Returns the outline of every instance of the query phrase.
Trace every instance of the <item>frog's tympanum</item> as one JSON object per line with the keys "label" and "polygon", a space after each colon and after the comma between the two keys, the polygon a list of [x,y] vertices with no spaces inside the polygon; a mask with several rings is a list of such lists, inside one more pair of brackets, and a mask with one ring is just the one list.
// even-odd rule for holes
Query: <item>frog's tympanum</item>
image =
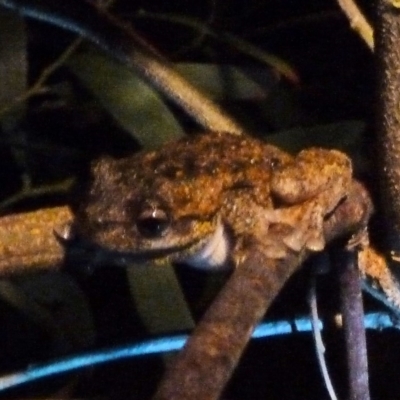
{"label": "frog's tympanum", "polygon": [[119,262],[123,264],[129,260],[151,260],[156,263],[181,262],[198,267],[211,269],[239,263],[246,249],[246,242],[259,243],[268,257],[282,258],[289,252],[299,252],[303,250],[319,251],[324,248],[323,221],[345,197],[352,178],[351,162],[347,156],[337,151],[313,148],[303,151],[294,157],[273,146],[249,137],[218,133],[207,133],[170,143],[157,150],[118,160],[107,158],[97,161],[92,170],[92,181],[77,208],[74,229],[76,235],[106,251],[118,254]]}

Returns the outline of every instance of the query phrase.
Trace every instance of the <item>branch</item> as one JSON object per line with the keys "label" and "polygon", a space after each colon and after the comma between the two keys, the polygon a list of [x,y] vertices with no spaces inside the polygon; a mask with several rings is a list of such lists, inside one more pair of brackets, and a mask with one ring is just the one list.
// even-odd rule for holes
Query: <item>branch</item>
{"label": "branch", "polygon": [[390,250],[394,252],[400,252],[400,156],[400,111],[399,107],[400,101],[400,78],[399,74],[400,56],[400,16],[399,11],[390,0],[376,0],[376,53],[378,84],[377,121],[378,133],[378,143],[379,147],[377,151],[381,164],[379,169],[381,173],[381,190],[384,209],[386,215]]}
{"label": "branch", "polygon": [[[198,400],[212,400],[218,398],[236,366],[252,332],[290,276],[298,269],[308,254],[304,253],[299,254],[291,253],[283,260],[268,259],[256,244],[249,243],[248,255],[236,269],[198,325],[186,345],[164,377],[153,400],[180,400],[192,398]],[[363,226],[370,215],[371,203],[368,194],[360,184],[355,183],[346,201],[338,207],[334,214],[326,223],[325,237],[329,240],[353,232]]]}
{"label": "branch", "polygon": [[72,215],[67,207],[55,207],[27,213],[15,214],[0,218],[0,277],[18,273],[36,272],[42,270],[59,270],[62,261],[64,250],[54,235],[54,228],[61,227],[72,219]]}

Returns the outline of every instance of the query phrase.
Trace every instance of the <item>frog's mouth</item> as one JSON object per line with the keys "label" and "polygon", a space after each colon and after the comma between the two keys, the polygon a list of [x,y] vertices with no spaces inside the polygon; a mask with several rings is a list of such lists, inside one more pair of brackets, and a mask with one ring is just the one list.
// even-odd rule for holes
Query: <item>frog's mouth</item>
{"label": "frog's mouth", "polygon": [[126,248],[122,249],[111,248],[107,246],[107,241],[97,240],[92,241],[78,234],[76,238],[72,237],[68,238],[58,237],[61,242],[67,249],[71,248],[72,252],[77,251],[81,256],[83,251],[91,261],[92,264],[101,265],[110,263],[122,266],[128,266],[132,263],[143,263],[151,261],[160,264],[167,262],[173,262],[184,263],[196,268],[214,270],[221,269],[227,264],[227,260],[229,256],[230,242],[225,226],[222,221],[218,221],[214,230],[204,237],[195,239],[189,242],[174,245],[167,247],[155,247],[132,251]]}

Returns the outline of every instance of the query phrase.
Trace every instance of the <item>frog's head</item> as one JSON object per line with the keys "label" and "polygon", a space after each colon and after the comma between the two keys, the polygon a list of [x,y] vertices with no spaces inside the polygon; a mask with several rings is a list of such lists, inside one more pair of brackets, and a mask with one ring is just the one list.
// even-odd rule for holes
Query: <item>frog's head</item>
{"label": "frog's head", "polygon": [[76,236],[104,251],[114,252],[116,261],[123,264],[133,261],[152,261],[159,264],[171,261],[176,262],[184,262],[197,267],[216,268],[225,264],[228,256],[229,241],[222,222],[218,214],[223,181],[212,179],[212,174],[202,174],[194,171],[188,158],[184,161],[168,160],[160,160],[156,152],[119,160],[105,158],[95,163],[92,169],[92,180],[87,190],[83,191],[78,205],[75,209],[76,220],[73,227]]}

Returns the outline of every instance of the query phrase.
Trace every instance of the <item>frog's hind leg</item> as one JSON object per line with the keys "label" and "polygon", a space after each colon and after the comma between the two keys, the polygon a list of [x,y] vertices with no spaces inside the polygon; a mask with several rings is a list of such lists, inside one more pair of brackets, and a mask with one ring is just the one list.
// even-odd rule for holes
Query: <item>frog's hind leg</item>
{"label": "frog's hind leg", "polygon": [[298,252],[305,248],[311,251],[320,251],[324,249],[325,245],[325,240],[323,231],[324,211],[325,207],[319,203],[319,198],[296,205],[272,210],[267,213],[267,220],[269,224],[283,224],[291,227],[287,233],[283,236],[282,240],[285,245],[292,250]]}

